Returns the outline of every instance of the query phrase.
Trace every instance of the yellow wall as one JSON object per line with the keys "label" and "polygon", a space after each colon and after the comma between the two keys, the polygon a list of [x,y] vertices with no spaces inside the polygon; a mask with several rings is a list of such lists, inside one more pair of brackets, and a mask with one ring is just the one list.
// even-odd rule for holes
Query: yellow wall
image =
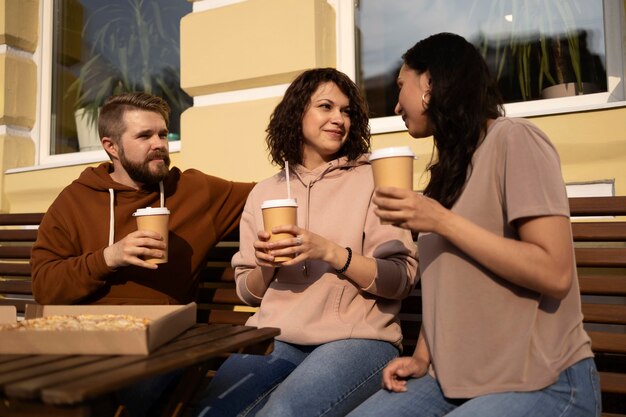
{"label": "yellow wall", "polygon": [[[333,7],[325,0],[248,0],[235,4],[190,14],[181,20],[181,86],[196,99],[196,105],[182,114],[182,152],[172,154],[172,163],[184,169],[193,167],[229,179],[256,182],[273,174],[278,169],[269,163],[264,141],[264,132],[270,113],[280,98],[278,93],[261,99],[246,93],[246,89],[279,87],[290,82],[300,72],[311,67],[336,66],[336,17]],[[548,134],[560,151],[564,178],[568,183],[610,179],[615,180],[617,194],[626,195],[626,107],[613,109],[532,118],[534,122]],[[6,134],[0,138],[0,211],[9,212],[44,211],[63,187],[71,182],[88,165],[82,165],[4,174],[5,169],[32,165],[34,160],[34,144],[30,138]],[[32,76],[34,61],[8,54],[0,54],[0,117],[7,119],[3,123],[28,130],[35,119],[34,106],[37,95],[37,79]],[[28,52],[34,50],[38,32],[38,0],[0,0],[0,42]],[[405,131],[388,134],[376,135],[373,140],[373,148],[399,144],[412,146],[420,158],[416,163],[416,182],[420,179],[432,152],[432,140],[412,140]],[[200,96],[214,93],[236,95],[232,103],[208,104]],[[21,82],[20,94],[16,94],[14,82]]]}
{"label": "yellow wall", "polygon": [[38,39],[39,7],[39,0],[0,0],[0,44],[6,44],[30,52],[34,52],[36,48]]}
{"label": "yellow wall", "polygon": [[[605,180],[614,180],[616,195],[626,195],[626,107],[614,109],[531,118],[550,138],[557,148],[560,155],[563,175],[566,183],[575,183]],[[375,136],[372,143],[373,149],[389,146],[410,146],[418,157],[415,166],[414,185],[422,190],[427,178],[423,173],[432,153],[433,145],[432,139],[413,139],[405,132]]]}
{"label": "yellow wall", "polygon": [[6,45],[6,52],[0,55],[0,125],[5,126],[4,133],[0,135],[0,211],[10,211],[9,200],[5,191],[5,173],[7,169],[33,165],[35,158],[35,147],[33,141],[25,132],[32,128],[36,121],[37,85],[37,69],[33,60],[27,57],[36,50],[39,33],[39,0],[0,0],[0,44]]}
{"label": "yellow wall", "polygon": [[181,86],[192,96],[289,82],[296,75],[304,69],[319,66],[332,66],[335,62],[335,40],[334,11],[325,0],[249,0],[236,4],[187,15],[181,20]]}
{"label": "yellow wall", "polygon": [[[269,164],[265,147],[264,134],[271,112],[278,102],[278,98],[272,99],[256,100],[239,103],[192,108],[183,114],[182,122],[184,139],[182,157],[185,166],[198,168],[208,173],[235,181],[250,181],[259,180],[273,175],[277,169]],[[199,139],[188,141],[189,137]]]}
{"label": "yellow wall", "polygon": [[[248,0],[241,3],[191,14],[181,20],[181,85],[192,96],[214,93],[236,92],[243,89],[267,87],[290,83],[297,74],[311,67],[336,66],[335,11],[325,0]],[[257,99],[249,98],[232,103],[196,106],[187,110],[182,116],[181,133],[184,139],[181,160],[183,166],[197,168],[211,174],[234,180],[251,181],[263,179],[277,171],[268,161],[264,143],[265,131],[269,117],[280,97]]]}

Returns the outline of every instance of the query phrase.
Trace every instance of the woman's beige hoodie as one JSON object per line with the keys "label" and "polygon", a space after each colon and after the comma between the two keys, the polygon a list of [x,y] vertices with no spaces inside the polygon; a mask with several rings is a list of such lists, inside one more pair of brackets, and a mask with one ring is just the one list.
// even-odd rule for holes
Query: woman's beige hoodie
{"label": "woman's beige hoodie", "polygon": [[398,318],[401,300],[407,296],[415,285],[417,266],[415,245],[409,231],[389,225],[381,225],[371,200],[374,188],[372,171],[365,155],[358,160],[349,162],[343,157],[310,171],[299,165],[292,170],[290,176],[291,193],[298,203],[298,225],[345,247],[351,247],[354,253],[377,259],[377,273],[371,284],[362,289],[345,276],[335,272],[334,268],[322,261],[307,261],[306,272],[301,264],[276,269],[274,278],[262,299],[251,293],[246,286],[246,276],[256,266],[253,243],[257,238],[257,232],[263,229],[261,205],[264,200],[287,198],[286,176],[284,171],[256,185],[248,198],[240,225],[241,250],[233,257],[238,295],[247,304],[261,307],[248,321],[248,325],[260,327],[276,327],[281,329],[279,340],[296,344],[315,345],[346,338],[362,338],[388,341],[399,347],[402,339]]}

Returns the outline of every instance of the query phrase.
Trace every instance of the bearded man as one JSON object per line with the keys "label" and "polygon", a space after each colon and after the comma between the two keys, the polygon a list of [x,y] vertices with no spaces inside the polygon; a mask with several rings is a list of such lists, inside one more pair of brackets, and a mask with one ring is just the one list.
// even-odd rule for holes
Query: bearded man
{"label": "bearded man", "polygon": [[[62,191],[47,211],[42,222],[31,256],[33,291],[36,301],[43,304],[184,304],[195,300],[199,283],[198,276],[206,261],[207,254],[216,243],[238,226],[240,216],[252,183],[237,183],[204,174],[193,169],[182,172],[177,168],[169,168],[170,163],[167,138],[170,107],[161,98],[140,92],[122,94],[109,98],[100,111],[98,129],[102,144],[112,161],[84,170],[80,177]],[[132,215],[137,209],[162,205],[170,210],[168,262],[158,265],[144,261],[144,256],[163,257],[165,248],[164,237],[155,232],[137,230],[136,219]]]}

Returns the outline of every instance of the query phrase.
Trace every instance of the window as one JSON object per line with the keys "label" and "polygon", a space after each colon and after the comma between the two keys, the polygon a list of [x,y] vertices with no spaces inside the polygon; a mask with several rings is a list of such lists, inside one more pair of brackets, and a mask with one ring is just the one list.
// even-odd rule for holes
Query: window
{"label": "window", "polygon": [[622,52],[621,48],[623,5],[622,0],[524,0],[509,2],[497,0],[396,1],[360,0],[354,10],[355,78],[364,91],[371,110],[373,132],[403,130],[404,126],[393,113],[397,97],[396,77],[401,63],[401,55],[417,41],[435,33],[446,31],[458,33],[476,45],[485,57],[505,99],[507,114],[522,116],[596,108],[624,100]]}
{"label": "window", "polygon": [[[84,161],[83,154],[103,156],[95,124],[98,109],[109,95],[127,91],[146,91],[160,96],[167,100],[172,110],[170,124],[170,140],[180,140],[180,113],[192,104],[191,98],[180,89],[179,75],[180,71],[180,19],[191,11],[192,5],[186,1],[156,0],[119,0],[103,2],[99,0],[57,0],[44,3],[42,78],[51,77],[49,84],[42,82],[44,95],[41,105],[40,150],[40,163],[68,160],[67,157]],[[46,50],[50,51],[46,60]]]}

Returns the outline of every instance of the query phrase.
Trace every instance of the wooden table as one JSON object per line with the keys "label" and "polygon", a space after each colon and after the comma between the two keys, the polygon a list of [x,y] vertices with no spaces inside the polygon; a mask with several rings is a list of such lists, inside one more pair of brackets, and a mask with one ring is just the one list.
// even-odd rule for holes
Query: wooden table
{"label": "wooden table", "polygon": [[279,334],[279,330],[274,328],[257,329],[252,327],[215,324],[197,324],[173,340],[147,356],[54,355],[0,355],[0,416],[17,416],[24,417],[44,415],[48,417],[65,416],[83,417],[105,415],[102,410],[110,405],[110,394],[137,381],[176,370],[204,364],[211,359],[227,353],[240,352],[264,354],[269,353],[273,347],[273,338]]}

